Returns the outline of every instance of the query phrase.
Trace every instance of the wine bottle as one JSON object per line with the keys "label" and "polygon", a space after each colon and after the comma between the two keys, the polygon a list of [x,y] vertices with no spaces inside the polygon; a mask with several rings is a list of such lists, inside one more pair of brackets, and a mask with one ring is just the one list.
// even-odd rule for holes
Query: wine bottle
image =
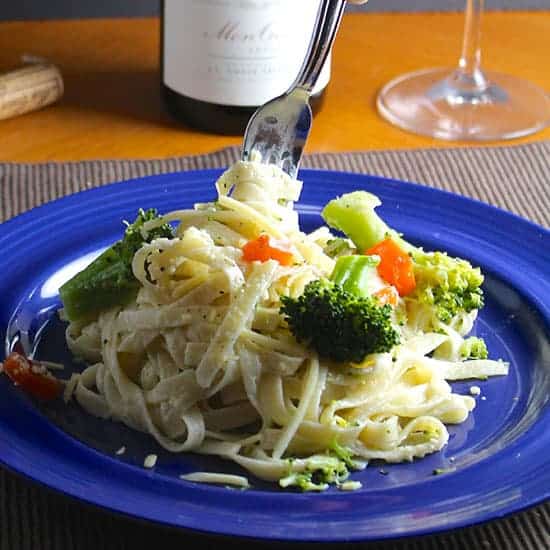
{"label": "wine bottle", "polygon": [[[287,90],[297,75],[305,57],[319,6],[319,0],[164,0],[161,9],[161,90],[167,110],[178,120],[189,126],[214,133],[234,135],[242,134],[250,117],[259,106]],[[314,113],[321,107],[324,92],[330,78],[330,56],[313,91],[311,105]]]}

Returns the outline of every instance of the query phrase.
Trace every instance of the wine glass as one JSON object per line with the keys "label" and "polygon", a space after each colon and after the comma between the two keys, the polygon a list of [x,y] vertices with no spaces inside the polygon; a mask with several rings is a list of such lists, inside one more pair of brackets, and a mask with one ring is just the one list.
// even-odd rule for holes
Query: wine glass
{"label": "wine glass", "polygon": [[466,0],[464,37],[461,55],[457,69],[426,69],[399,76],[384,86],[377,97],[377,106],[380,114],[392,123],[402,128],[416,133],[449,140],[493,140],[517,138],[537,131],[550,124],[550,97],[546,92],[529,82],[511,75],[482,71],[480,64],[481,59],[480,44],[480,24],[484,0]]}

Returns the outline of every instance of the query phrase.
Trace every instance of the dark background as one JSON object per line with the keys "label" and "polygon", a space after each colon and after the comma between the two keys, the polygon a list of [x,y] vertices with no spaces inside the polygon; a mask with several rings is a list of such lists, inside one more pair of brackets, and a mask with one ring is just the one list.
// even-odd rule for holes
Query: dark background
{"label": "dark background", "polygon": [[[43,19],[66,18],[111,17],[141,17],[158,15],[160,0],[18,0],[0,0],[0,20]],[[464,9],[465,0],[369,0],[368,4],[360,7],[352,7],[348,9],[376,12],[388,11],[460,11]],[[516,10],[550,9],[550,0],[487,0],[485,4],[487,9]]]}

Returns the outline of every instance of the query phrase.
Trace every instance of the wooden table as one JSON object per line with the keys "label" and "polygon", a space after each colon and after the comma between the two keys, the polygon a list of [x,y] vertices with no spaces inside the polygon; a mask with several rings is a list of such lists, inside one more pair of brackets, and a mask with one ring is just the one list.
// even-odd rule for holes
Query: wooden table
{"label": "wooden table", "polygon": [[[27,53],[46,57],[61,67],[67,92],[61,102],[44,110],[0,122],[0,161],[36,161],[114,158],[152,158],[208,152],[228,145],[240,143],[240,138],[209,135],[184,128],[173,121],[164,113],[159,92],[158,54],[159,48],[159,24],[157,19],[109,19],[105,20],[10,22],[0,24],[0,70],[18,65],[21,54]],[[361,14],[346,14],[334,51],[333,75],[323,110],[316,118],[308,147],[309,151],[333,151],[457,146],[455,144],[412,135],[391,126],[377,115],[374,105],[377,92],[386,81],[403,72],[433,66],[450,66],[456,63],[461,41],[464,15],[457,13],[401,14]],[[493,70],[512,73],[530,80],[550,91],[550,12],[489,12],[484,16],[483,27],[484,66]],[[550,138],[550,128],[531,136],[514,141],[518,143]]]}

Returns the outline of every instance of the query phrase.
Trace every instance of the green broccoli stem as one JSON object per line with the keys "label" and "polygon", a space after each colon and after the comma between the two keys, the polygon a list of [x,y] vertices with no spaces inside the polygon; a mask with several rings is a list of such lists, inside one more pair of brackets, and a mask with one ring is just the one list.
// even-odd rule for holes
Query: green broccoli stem
{"label": "green broccoli stem", "polygon": [[360,297],[365,297],[369,296],[369,281],[373,275],[373,271],[379,262],[374,257],[362,255],[355,255],[351,256],[346,256],[338,258],[330,278],[334,283],[340,286],[346,291]]}
{"label": "green broccoli stem", "polygon": [[396,241],[403,250],[410,252],[417,250],[414,246],[407,242],[394,230],[389,227],[375,212],[375,208],[381,204],[379,199],[373,194],[363,191],[356,191],[341,196],[329,202],[323,210],[322,215],[327,224],[331,227],[342,232],[351,239],[360,252],[364,252],[389,236]]}
{"label": "green broccoli stem", "polygon": [[116,305],[123,305],[129,302],[137,295],[140,285],[138,280],[134,277],[130,266],[118,255],[116,247],[111,247],[104,252],[82,271],[77,274],[60,288],[60,294],[66,316],[70,321],[84,321],[91,320],[101,311]]}
{"label": "green broccoli stem", "polygon": [[171,227],[167,224],[162,224],[148,231],[143,231],[144,223],[158,219],[156,210],[152,209],[144,211],[140,208],[136,220],[131,224],[127,224],[123,239],[117,242],[105,251],[88,266],[60,287],[60,295],[67,318],[71,321],[88,321],[94,319],[100,312],[118,305],[122,306],[132,301],[136,296],[140,287],[139,281],[134,277],[131,266],[134,254],[145,243],[161,237],[172,238],[173,234]]}

